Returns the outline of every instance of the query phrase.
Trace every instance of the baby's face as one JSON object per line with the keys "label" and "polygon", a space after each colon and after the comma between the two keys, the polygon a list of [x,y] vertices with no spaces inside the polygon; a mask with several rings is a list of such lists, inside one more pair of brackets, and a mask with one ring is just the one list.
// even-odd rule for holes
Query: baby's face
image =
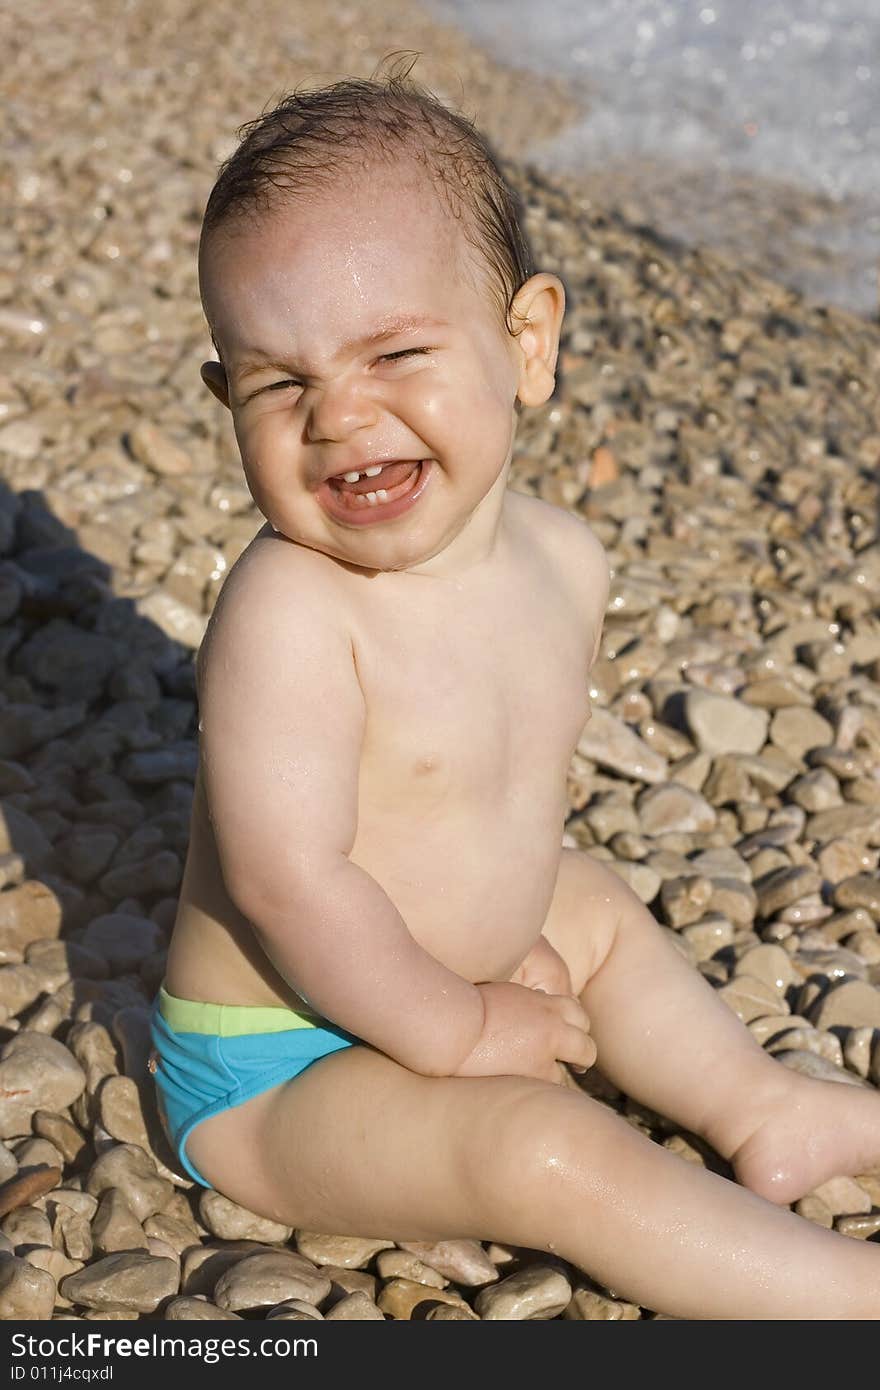
{"label": "baby's face", "polygon": [[[479,261],[424,181],[404,190],[389,170],[365,184],[341,187],[310,206],[286,206],[227,238],[223,231],[210,243],[201,268],[203,298],[222,356],[230,407],[248,485],[259,509],[277,531],[301,544],[370,570],[403,570],[420,565],[447,550],[477,513],[489,520],[499,512],[513,445],[522,354],[479,276]],[[380,494],[374,502],[346,491],[330,480],[388,463],[395,465],[356,484]]]}

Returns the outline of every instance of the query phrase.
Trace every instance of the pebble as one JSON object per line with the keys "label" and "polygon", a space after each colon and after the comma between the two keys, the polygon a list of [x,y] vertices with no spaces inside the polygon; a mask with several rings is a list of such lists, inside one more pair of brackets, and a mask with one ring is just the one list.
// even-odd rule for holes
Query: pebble
{"label": "pebble", "polygon": [[344,1268],[365,1268],[378,1252],[394,1247],[394,1242],[384,1240],[326,1235],[297,1229],[295,1235],[298,1252],[315,1265],[332,1265]]}
{"label": "pebble", "polygon": [[324,1316],[326,1320],[385,1320],[385,1316],[374,1301],[364,1291],[353,1291],[333,1305]]}
{"label": "pebble", "polygon": [[94,1248],[100,1256],[120,1251],[139,1249],[147,1250],[147,1238],[124,1194],[119,1188],[108,1188],[102,1193],[97,1210],[91,1224]]}
{"label": "pebble", "polygon": [[764,745],[770,720],[766,711],[745,704],[740,701],[697,688],[687,690],[684,705],[684,710],[690,733],[699,749],[711,755],[738,753],[757,754]]}
{"label": "pebble", "polygon": [[114,1145],[96,1159],[86,1177],[85,1191],[98,1198],[106,1189],[119,1188],[123,1193],[138,1222],[143,1222],[146,1218],[163,1209],[173,1192],[173,1185],[166,1179],[159,1176],[152,1161],[144,1151],[136,1145],[126,1143]]}
{"label": "pebble", "polygon": [[464,1301],[458,1293],[452,1290],[429,1288],[420,1282],[399,1278],[395,1278],[384,1284],[377,1299],[377,1306],[381,1312],[396,1320],[410,1320],[416,1315],[424,1315],[436,1301],[460,1307],[464,1305]]}
{"label": "pebble", "polygon": [[214,1288],[214,1299],[219,1307],[234,1311],[251,1310],[262,1307],[272,1307],[289,1298],[301,1299],[317,1305],[331,1292],[331,1280],[309,1261],[291,1251],[278,1251],[253,1254],[235,1263],[220,1276]]}
{"label": "pebble", "polygon": [[120,1308],[136,1313],[153,1313],[164,1299],[177,1293],[179,1280],[177,1266],[173,1261],[134,1251],[127,1251],[104,1256],[61,1281],[60,1290],[73,1305],[105,1313],[111,1309]]}
{"label": "pebble", "polygon": [[167,1320],[242,1320],[237,1313],[219,1308],[214,1304],[202,1298],[182,1296],[172,1299],[166,1306],[162,1316]]}
{"label": "pebble", "polygon": [[214,1236],[226,1240],[237,1240],[248,1239],[267,1243],[286,1242],[292,1234],[292,1228],[253,1213],[212,1189],[204,1189],[199,1201],[199,1214],[203,1223]]}
{"label": "pebble", "polygon": [[536,1264],[509,1275],[498,1283],[481,1290],[475,1298],[474,1308],[483,1320],[541,1320],[555,1317],[567,1308],[572,1298],[571,1284],[559,1270]]}
{"label": "pebble", "polygon": [[80,1095],[85,1085],[85,1074],[73,1055],[58,1041],[34,1032],[22,1032],[13,1037],[0,1051],[0,1134],[4,1137],[28,1131],[34,1111],[38,1109],[56,1109],[68,1105]]}
{"label": "pebble", "polygon": [[56,1282],[51,1273],[38,1268],[27,1260],[6,1254],[0,1256],[0,1321],[25,1321],[51,1320],[56,1299]]}

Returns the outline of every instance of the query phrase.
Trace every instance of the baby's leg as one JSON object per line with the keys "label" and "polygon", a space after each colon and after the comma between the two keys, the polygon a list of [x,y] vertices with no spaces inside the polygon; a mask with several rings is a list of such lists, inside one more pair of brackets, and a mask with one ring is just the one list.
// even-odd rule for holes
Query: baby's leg
{"label": "baby's leg", "polygon": [[196,1127],[187,1146],[192,1161],[219,1190],[250,1209],[300,1229],[398,1239],[434,1240],[467,1236],[554,1251],[616,1292],[648,1308],[683,1318],[880,1318],[880,1250],[818,1227],[704,1169],[685,1163],[645,1138],[606,1107],[578,1092],[522,1077],[430,1078],[414,1074],[378,1052],[356,1046],[324,1058],[295,1079]]}
{"label": "baby's leg", "polygon": [[790,1071],[765,1053],[714,990],[671,944],[637,895],[606,865],[579,851],[563,851],[555,895],[543,932],[569,965],[573,986],[589,1016],[600,1068],[622,1091],[700,1135],[733,1164],[739,1180],[775,1202],[791,1202],[834,1174],[866,1172],[880,1161],[880,1097],[872,1090],[812,1080]]}

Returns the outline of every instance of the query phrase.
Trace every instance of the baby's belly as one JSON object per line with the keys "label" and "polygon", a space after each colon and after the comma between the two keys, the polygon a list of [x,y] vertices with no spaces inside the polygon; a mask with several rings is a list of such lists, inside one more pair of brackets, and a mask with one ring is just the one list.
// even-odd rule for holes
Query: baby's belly
{"label": "baby's belly", "polygon": [[[387,893],[418,943],[454,972],[474,982],[508,979],[540,934],[554,891],[561,850],[564,807],[537,806],[525,818],[514,809],[464,809],[435,818],[362,812],[350,859],[374,878]],[[171,993],[182,997],[232,1003],[298,1007],[301,1000],[265,957],[251,924],[238,911],[225,891],[216,846],[201,791],[197,786],[188,859],[164,983]]]}
{"label": "baby's belly", "polygon": [[470,981],[508,979],[539,935],[552,899],[561,850],[562,817],[520,820],[510,813],[462,813],[435,821],[371,817],[359,833],[350,858],[379,882],[397,907],[414,938],[434,957]]}

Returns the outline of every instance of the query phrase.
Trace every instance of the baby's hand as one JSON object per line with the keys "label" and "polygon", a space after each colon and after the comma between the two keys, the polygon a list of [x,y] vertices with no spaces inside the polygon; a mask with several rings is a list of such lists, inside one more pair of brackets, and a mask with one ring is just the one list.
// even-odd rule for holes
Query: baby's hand
{"label": "baby's hand", "polygon": [[512,976],[510,982],[519,984],[534,990],[542,990],[546,993],[556,995],[572,994],[572,984],[568,968],[564,960],[542,934]]}
{"label": "baby's hand", "polygon": [[470,1053],[454,1074],[458,1076],[521,1075],[558,1083],[560,1079],[559,1061],[568,1063],[576,1070],[584,1071],[595,1063],[597,1050],[589,1034],[589,1022],[581,1004],[570,995],[553,995],[509,982],[491,982],[477,986],[482,996],[485,1014],[482,1032]]}

